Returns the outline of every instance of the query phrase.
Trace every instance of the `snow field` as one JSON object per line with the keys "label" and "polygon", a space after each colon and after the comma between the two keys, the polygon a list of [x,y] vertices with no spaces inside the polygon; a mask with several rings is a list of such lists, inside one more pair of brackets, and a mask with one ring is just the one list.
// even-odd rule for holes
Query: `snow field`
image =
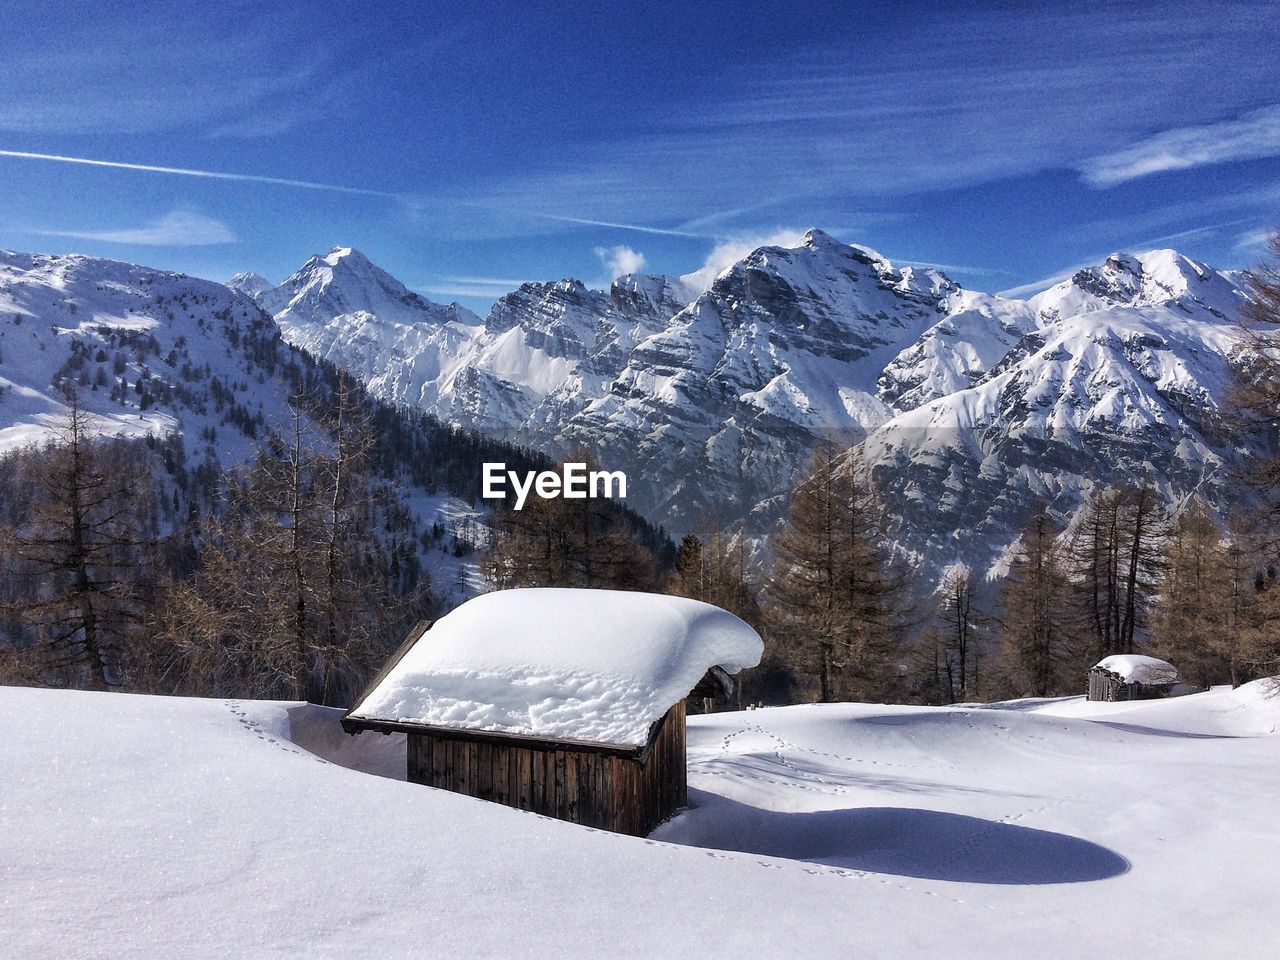
{"label": "snow field", "polygon": [[400,773],[403,744],[375,734],[343,739],[333,711],[309,706],[0,688],[0,846],[0,937],[9,955],[31,960],[48,957],[663,957],[697,951],[707,957],[1079,957],[1086,930],[1103,930],[1115,956],[1262,957],[1279,945],[1272,917],[1279,832],[1273,802],[1280,784],[1280,704],[1262,699],[1257,686],[1163,701],[1093,705],[1076,698],[954,709],[854,705],[800,706],[690,719],[691,809],[644,841],[594,831],[349,768]]}

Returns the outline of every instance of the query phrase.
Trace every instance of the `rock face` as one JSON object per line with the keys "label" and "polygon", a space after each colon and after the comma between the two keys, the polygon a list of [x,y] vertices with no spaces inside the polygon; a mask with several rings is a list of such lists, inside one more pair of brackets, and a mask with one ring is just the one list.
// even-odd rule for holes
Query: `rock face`
{"label": "rock face", "polygon": [[1216,413],[1227,383],[1242,292],[1240,279],[1166,250],[1115,255],[1026,301],[964,290],[939,271],[897,267],[868,247],[845,244],[815,229],[797,247],[760,247],[716,277],[708,290],[690,290],[689,278],[623,275],[605,292],[572,280],[527,284],[498,300],[484,321],[456,305],[440,306],[415,295],[346,247],[312,260],[278,289],[244,276],[235,283],[274,315],[288,341],[351,370],[387,399],[427,409],[444,419],[558,453],[583,443],[631,478],[629,503],[678,532],[747,518],[756,532],[767,533],[785,505],[785,495],[819,438],[862,443],[875,477],[903,515],[898,529],[905,547],[939,568],[958,559],[980,569],[998,563],[1035,497],[1048,497],[1065,519],[1094,482],[1150,474],[1174,497],[1196,489],[1214,495],[1227,448]]}
{"label": "rock face", "polygon": [[1225,460],[1234,456],[1218,410],[1232,377],[1231,357],[1241,338],[1236,314],[1244,296],[1238,279],[1166,250],[1132,256],[1116,255],[1029,300],[1035,324],[971,386],[900,413],[874,431],[865,445],[867,459],[882,488],[893,490],[906,537],[921,555],[963,557],[979,570],[1000,565],[1034,498],[1046,499],[1063,521],[1070,518],[1083,495],[1100,483],[1150,478],[1172,502],[1199,493],[1216,502],[1222,493]]}
{"label": "rock face", "polygon": [[945,300],[958,288],[940,273],[898,270],[870,249],[842,244],[818,231],[811,231],[799,248],[763,247],[730,268],[661,331],[638,344],[610,388],[563,428],[566,437],[600,445],[606,462],[641,477],[649,496],[648,508],[677,528],[692,528],[752,514],[762,526],[777,511],[777,500],[817,439],[831,433],[853,441],[892,416],[893,409],[880,394],[878,380],[887,363],[946,315]]}

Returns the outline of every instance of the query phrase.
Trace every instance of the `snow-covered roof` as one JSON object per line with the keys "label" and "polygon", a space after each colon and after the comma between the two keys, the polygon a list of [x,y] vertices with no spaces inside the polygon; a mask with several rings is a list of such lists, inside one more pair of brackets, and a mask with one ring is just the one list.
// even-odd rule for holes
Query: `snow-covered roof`
{"label": "snow-covered roof", "polygon": [[1175,683],[1179,681],[1177,669],[1167,661],[1144,655],[1129,654],[1108,656],[1098,663],[1095,667],[1117,674],[1125,683],[1137,683],[1148,685]]}
{"label": "snow-covered roof", "polygon": [[540,588],[500,591],[473,598],[434,623],[348,715],[352,720],[395,722],[605,744],[622,748],[643,747],[651,725],[691,691],[711,667],[718,666],[730,673],[758,664],[764,644],[753,628],[723,609],[699,601],[662,595],[602,590]]}

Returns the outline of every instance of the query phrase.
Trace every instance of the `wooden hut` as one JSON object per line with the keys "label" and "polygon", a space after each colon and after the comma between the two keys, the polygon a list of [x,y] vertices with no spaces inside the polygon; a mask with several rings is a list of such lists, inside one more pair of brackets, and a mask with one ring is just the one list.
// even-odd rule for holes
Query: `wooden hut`
{"label": "wooden hut", "polygon": [[1161,698],[1170,695],[1179,684],[1179,677],[1176,667],[1166,661],[1143,655],[1130,654],[1108,656],[1090,669],[1088,676],[1088,690],[1087,699],[1093,701],[1126,701]]}
{"label": "wooden hut", "polygon": [[758,662],[763,643],[750,627],[724,610],[696,601],[652,594],[576,589],[506,590],[474,598],[434,623],[419,624],[341,720],[351,735],[369,730],[406,733],[408,780],[594,827],[643,836],[686,804],[685,698],[727,695],[732,673]]}

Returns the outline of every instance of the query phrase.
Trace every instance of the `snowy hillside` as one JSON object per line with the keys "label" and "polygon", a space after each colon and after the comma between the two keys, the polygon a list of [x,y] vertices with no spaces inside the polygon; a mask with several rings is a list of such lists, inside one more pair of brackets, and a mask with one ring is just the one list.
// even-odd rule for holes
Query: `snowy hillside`
{"label": "snowy hillside", "polygon": [[[0,251],[0,453],[48,438],[67,413],[66,388],[75,390],[99,432],[128,437],[176,438],[178,454],[166,460],[165,499],[191,506],[194,477],[206,486],[223,471],[246,462],[272,431],[281,431],[290,418],[289,399],[324,376],[310,357],[282,341],[278,326],[247,297],[218,283],[130,264],[77,255],[45,256]],[[429,492],[406,485],[401,492],[423,530],[436,524],[467,539],[475,512],[442,489]],[[442,590],[465,595],[475,590],[474,563],[449,555],[450,537],[424,556]]]}
{"label": "snowy hillside", "polygon": [[[939,271],[897,267],[867,247],[845,244],[815,229],[796,248],[762,247],[728,268],[689,303],[690,278],[621,277],[606,294],[574,281],[526,285],[496,302],[486,321],[451,321],[457,309],[431,305],[408,327],[398,298],[383,309],[389,278],[373,284],[367,260],[345,249],[314,260],[279,288],[262,289],[252,277],[240,283],[269,309],[291,291],[313,291],[320,275],[328,295],[294,294],[276,315],[290,340],[357,372],[383,397],[429,409],[448,421],[536,443],[553,454],[583,442],[631,476],[630,503],[676,531],[722,526],[746,515],[760,533],[770,530],[814,441],[833,434],[853,443],[870,433],[869,453],[882,487],[902,499],[904,544],[939,568],[958,558],[982,570],[999,560],[1035,496],[1051,497],[1063,521],[1091,484],[1150,472],[1173,498],[1200,490],[1212,498],[1228,445],[1217,427],[1217,407],[1227,386],[1243,280],[1167,250],[1115,255],[1026,301],[962,289]],[[988,546],[976,552],[957,535],[975,529]]]}
{"label": "snowy hillside", "polygon": [[77,387],[85,407],[102,418],[103,431],[124,435],[182,433],[190,462],[231,463],[246,458],[259,428],[285,421],[288,397],[299,370],[275,328],[250,301],[219,284],[124,263],[81,256],[45,256],[0,251],[0,448],[9,449],[45,435],[67,408],[55,381]]}
{"label": "snowy hillside", "polygon": [[1110,956],[1247,957],[1274,952],[1274,864],[1280,840],[1271,800],[1280,788],[1280,705],[1253,686],[1172,700],[1125,704],[1087,704],[1077,698],[946,709],[865,705],[811,705],[690,719],[691,808],[647,840],[608,834],[389,778],[403,770],[403,739],[340,733],[335,711],[301,704],[180,699],[0,687],[1,836],[6,838],[0,881],[0,924],[7,952],[26,959],[101,956],[124,958],[199,957],[504,956],[628,957],[709,956],[1072,958],[1095,930]]}

